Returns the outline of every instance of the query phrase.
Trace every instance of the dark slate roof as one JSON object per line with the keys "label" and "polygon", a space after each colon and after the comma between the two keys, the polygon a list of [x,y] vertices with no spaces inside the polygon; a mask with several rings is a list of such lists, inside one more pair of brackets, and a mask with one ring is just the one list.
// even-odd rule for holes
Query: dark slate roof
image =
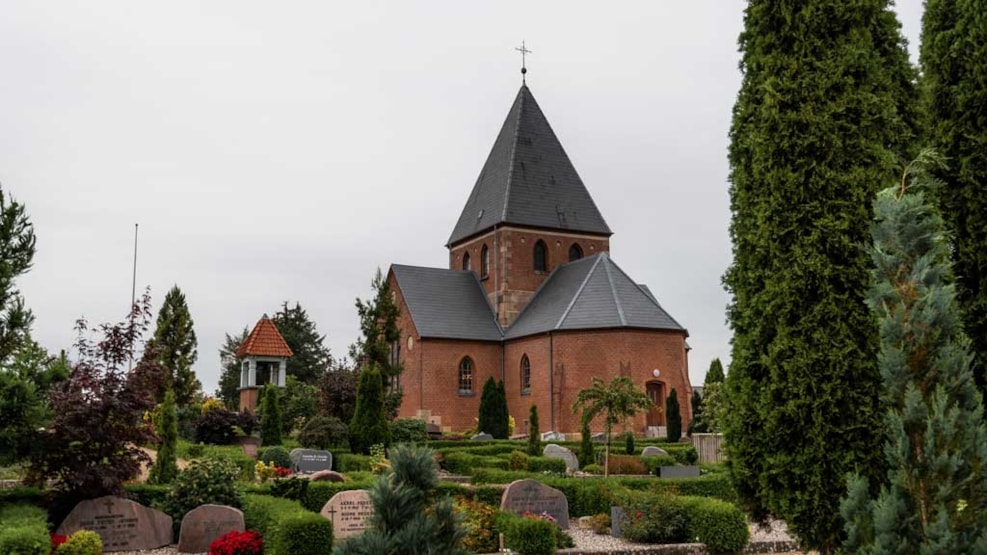
{"label": "dark slate roof", "polygon": [[506,338],[510,339],[557,330],[620,328],[664,329],[686,331],[683,327],[663,309],[647,288],[636,284],[612,260],[606,252],[558,267],[543,284],[506,333]]}
{"label": "dark slate roof", "polygon": [[451,245],[501,223],[610,235],[610,230],[527,86],[522,85],[448,242]]}
{"label": "dark slate roof", "polygon": [[474,272],[393,264],[391,268],[406,302],[411,317],[421,337],[496,341],[502,340],[503,333],[487,300],[485,292]]}

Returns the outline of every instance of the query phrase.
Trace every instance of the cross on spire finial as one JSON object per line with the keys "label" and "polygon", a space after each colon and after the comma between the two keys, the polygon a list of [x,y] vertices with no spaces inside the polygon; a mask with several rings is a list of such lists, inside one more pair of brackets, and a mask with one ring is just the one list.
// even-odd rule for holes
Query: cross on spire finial
{"label": "cross on spire finial", "polygon": [[525,83],[525,75],[527,71],[526,68],[526,54],[532,53],[532,51],[526,49],[525,45],[525,41],[522,41],[522,47],[514,49],[522,53],[522,67],[521,71],[522,75],[522,82]]}

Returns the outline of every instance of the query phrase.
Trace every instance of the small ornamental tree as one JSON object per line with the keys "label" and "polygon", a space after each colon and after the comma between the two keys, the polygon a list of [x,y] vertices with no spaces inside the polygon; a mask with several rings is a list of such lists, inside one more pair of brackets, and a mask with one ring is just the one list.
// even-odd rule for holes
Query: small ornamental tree
{"label": "small ornamental tree", "polygon": [[265,446],[272,446],[281,445],[282,441],[281,434],[282,423],[281,422],[281,413],[278,388],[271,384],[266,384],[264,392],[263,406],[261,428],[261,435],[262,441]]}
{"label": "small ornamental tree", "polygon": [[848,495],[840,509],[846,523],[847,538],[844,547],[847,553],[986,553],[987,549],[987,437],[983,403],[973,375],[970,342],[965,335],[957,301],[957,292],[949,261],[950,252],[942,217],[916,188],[926,183],[923,165],[938,162],[934,154],[926,150],[914,164],[914,175],[908,187],[904,176],[900,185],[880,193],[874,205],[875,221],[872,227],[875,282],[867,301],[880,320],[879,364],[884,386],[883,402],[886,407],[884,455],[888,478],[875,499],[866,477],[856,474],[848,480]]}
{"label": "small ornamental tree", "polygon": [[588,423],[598,416],[603,416],[606,439],[605,458],[605,475],[608,475],[610,441],[611,433],[614,425],[624,421],[641,411],[648,409],[652,403],[645,393],[627,376],[615,376],[608,385],[597,377],[592,377],[592,387],[580,391],[572,408],[574,413],[581,411],[584,426],[588,427]]}
{"label": "small ornamental tree", "polygon": [[500,411],[499,390],[496,382],[492,376],[485,383],[482,390],[480,403],[478,411],[478,433],[487,433],[497,438],[497,433],[502,427],[499,421],[501,417]]}
{"label": "small ornamental tree", "polygon": [[676,389],[673,388],[666,400],[667,430],[667,439],[671,442],[677,442],[681,439],[682,426],[682,422],[679,402],[678,402]]}
{"label": "small ornamental tree", "polygon": [[75,345],[80,359],[72,366],[68,379],[53,386],[49,395],[54,414],[49,429],[41,438],[43,446],[32,460],[28,480],[39,484],[52,480],[56,491],[81,500],[110,494],[123,495],[123,483],[138,476],[142,465],[150,462],[149,456],[137,446],[151,444],[156,440],[152,430],[142,417],[153,409],[153,394],[159,384],[149,380],[161,372],[154,356],[144,356],[128,375],[127,368],[135,348],[150,322],[150,298],[146,293],[139,303],[135,304],[129,318],[122,323],[100,325],[100,339],[92,340],[87,337],[88,326],[83,319],[78,322],[76,328],[80,335]]}
{"label": "small ornamental tree", "polygon": [[462,544],[466,534],[449,496],[438,497],[438,470],[432,449],[408,444],[399,444],[391,450],[391,469],[380,475],[369,489],[369,494],[374,510],[367,527],[362,534],[350,538],[335,549],[338,555],[376,555],[381,554],[408,555],[432,553],[436,554],[463,555],[467,553]]}
{"label": "small ornamental tree", "polygon": [[150,470],[149,482],[159,484],[171,483],[178,473],[177,462],[177,451],[178,429],[175,402],[175,393],[169,389],[165,395],[164,401],[156,410],[155,431],[159,438],[157,455],[154,463]]}
{"label": "small ornamental tree", "polygon": [[359,371],[336,363],[331,369],[323,373],[318,382],[318,396],[317,400],[319,413],[324,416],[335,417],[346,423],[351,421],[355,412]]}
{"label": "small ornamental tree", "polygon": [[539,419],[537,407],[534,403],[530,407],[529,415],[528,438],[527,453],[531,456],[538,456],[542,455],[542,451],[539,427]]}
{"label": "small ornamental tree", "polygon": [[381,374],[375,365],[362,369],[360,374],[355,412],[349,428],[349,441],[352,453],[369,454],[372,446],[378,444],[389,446],[391,442],[391,436],[385,412],[383,383]]}

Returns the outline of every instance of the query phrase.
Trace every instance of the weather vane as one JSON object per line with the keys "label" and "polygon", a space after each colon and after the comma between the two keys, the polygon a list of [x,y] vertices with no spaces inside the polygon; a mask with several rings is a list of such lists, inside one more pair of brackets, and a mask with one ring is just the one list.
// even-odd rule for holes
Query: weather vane
{"label": "weather vane", "polygon": [[521,71],[522,75],[522,82],[525,83],[525,75],[527,71],[526,68],[526,54],[532,53],[532,51],[526,49],[525,45],[525,41],[522,41],[522,47],[514,49],[522,53],[522,67]]}

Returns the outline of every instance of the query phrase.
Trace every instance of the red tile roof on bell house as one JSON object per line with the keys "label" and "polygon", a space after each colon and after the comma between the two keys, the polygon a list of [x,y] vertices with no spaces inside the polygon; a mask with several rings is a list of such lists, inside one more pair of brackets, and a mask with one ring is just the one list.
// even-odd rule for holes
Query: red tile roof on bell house
{"label": "red tile roof on bell house", "polygon": [[265,314],[258,322],[247,338],[241,345],[235,354],[238,359],[247,356],[284,357],[290,357],[294,354],[270,318]]}

